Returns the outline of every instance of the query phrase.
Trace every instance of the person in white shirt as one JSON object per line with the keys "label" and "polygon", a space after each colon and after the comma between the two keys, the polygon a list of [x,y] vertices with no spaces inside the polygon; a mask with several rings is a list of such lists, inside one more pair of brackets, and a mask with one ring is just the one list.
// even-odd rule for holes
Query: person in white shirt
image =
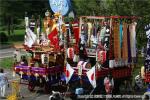
{"label": "person in white shirt", "polygon": [[6,87],[7,83],[8,85],[8,80],[6,76],[6,72],[5,74],[3,69],[0,69],[0,93],[1,97],[5,97]]}

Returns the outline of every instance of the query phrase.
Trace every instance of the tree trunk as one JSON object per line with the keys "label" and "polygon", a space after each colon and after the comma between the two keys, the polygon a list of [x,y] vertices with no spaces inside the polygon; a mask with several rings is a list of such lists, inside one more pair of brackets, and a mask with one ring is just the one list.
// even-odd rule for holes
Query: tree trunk
{"label": "tree trunk", "polygon": [[12,36],[14,32],[14,27],[13,23],[14,17],[12,15],[11,20],[11,32]]}

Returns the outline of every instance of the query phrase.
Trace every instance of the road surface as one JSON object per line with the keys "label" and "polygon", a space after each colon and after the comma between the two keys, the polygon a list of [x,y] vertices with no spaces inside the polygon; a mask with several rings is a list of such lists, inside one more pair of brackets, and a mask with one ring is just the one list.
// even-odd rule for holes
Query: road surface
{"label": "road surface", "polygon": [[[15,50],[15,48],[9,48],[5,49],[0,49],[0,59],[11,57],[13,57],[13,54]],[[21,51],[22,56],[24,53],[24,51]]]}

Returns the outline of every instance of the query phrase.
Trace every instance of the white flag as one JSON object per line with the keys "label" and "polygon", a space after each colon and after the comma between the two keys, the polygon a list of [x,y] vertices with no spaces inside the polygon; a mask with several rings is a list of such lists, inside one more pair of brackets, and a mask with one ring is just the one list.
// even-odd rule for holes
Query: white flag
{"label": "white flag", "polygon": [[89,80],[91,84],[95,89],[96,87],[96,82],[95,71],[95,67],[95,66],[91,68],[93,69],[91,69],[87,72],[86,73]]}
{"label": "white flag", "polygon": [[68,83],[72,76],[74,72],[74,69],[70,66],[71,65],[67,63],[66,68],[66,73],[65,71],[66,79],[66,85]]}
{"label": "white flag", "polygon": [[31,32],[33,31],[29,28],[26,28],[26,32],[25,45],[27,45],[30,49],[35,42],[36,40],[36,34],[35,36],[34,32]]}

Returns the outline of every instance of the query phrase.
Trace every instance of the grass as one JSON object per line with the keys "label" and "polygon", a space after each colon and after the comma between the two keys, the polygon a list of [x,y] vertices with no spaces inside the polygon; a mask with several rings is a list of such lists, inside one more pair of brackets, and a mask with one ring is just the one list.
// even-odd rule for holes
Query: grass
{"label": "grass", "polygon": [[12,43],[17,42],[24,41],[24,37],[25,31],[24,29],[20,30],[16,30],[14,31],[14,35],[10,36],[10,42],[14,42]]}
{"label": "grass", "polygon": [[9,36],[7,35],[7,31],[0,31],[1,32],[5,32],[8,37],[8,41],[6,42],[0,43],[0,45],[10,45],[14,44],[18,42],[23,42],[24,41],[24,37],[25,31],[24,29],[17,29],[19,30],[14,30],[14,34],[12,34]]}
{"label": "grass", "polygon": [[0,59],[0,68],[9,69],[11,69],[13,65],[13,58],[12,57],[10,58],[6,58]]}
{"label": "grass", "polygon": [[[14,30],[14,34],[8,37],[8,41],[9,42],[1,43],[0,42],[1,47],[3,44],[4,46],[7,45],[12,45],[17,43],[21,43],[22,41],[22,44],[24,40],[24,36],[25,30],[23,29],[19,29],[21,30]],[[11,69],[13,65],[13,58],[2,58],[4,59],[0,59],[0,67],[3,68],[7,69]],[[7,31],[2,31],[5,32],[7,36],[8,36],[7,33]]]}

